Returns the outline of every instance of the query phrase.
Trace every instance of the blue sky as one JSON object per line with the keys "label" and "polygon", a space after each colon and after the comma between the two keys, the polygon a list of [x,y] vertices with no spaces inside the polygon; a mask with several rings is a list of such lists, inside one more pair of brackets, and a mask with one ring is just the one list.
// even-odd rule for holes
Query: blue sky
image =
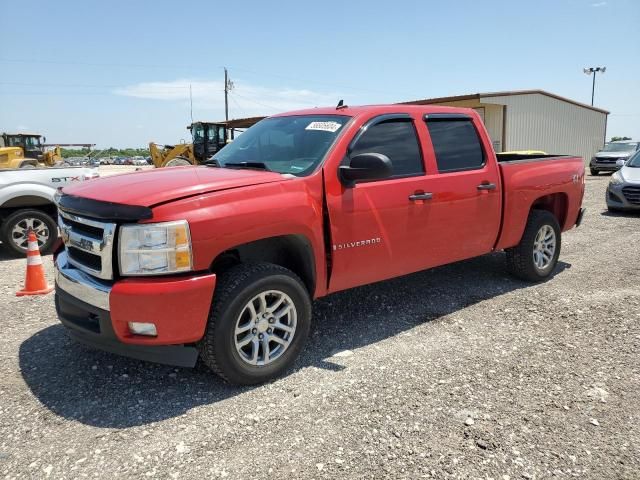
{"label": "blue sky", "polygon": [[93,142],[101,146],[143,146],[151,140],[169,144],[188,138],[190,83],[193,91],[194,119],[223,120],[223,66],[227,66],[235,85],[230,102],[231,118],[266,114],[318,105],[333,105],[342,97],[347,104],[383,103],[450,95],[520,89],[542,89],[589,104],[592,80],[581,71],[585,66],[606,66],[608,71],[597,79],[595,105],[611,111],[607,135],[628,135],[640,140],[640,0],[440,1],[256,1],[230,2],[193,0],[188,3],[163,1],[30,1],[0,0],[3,21],[0,39],[0,130],[34,130],[45,134],[49,143]]}

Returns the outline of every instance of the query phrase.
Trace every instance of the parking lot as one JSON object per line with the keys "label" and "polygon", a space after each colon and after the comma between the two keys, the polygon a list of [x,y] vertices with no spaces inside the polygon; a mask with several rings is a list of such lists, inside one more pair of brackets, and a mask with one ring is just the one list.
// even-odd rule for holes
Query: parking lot
{"label": "parking lot", "polygon": [[[161,478],[488,478],[500,479],[585,478],[640,478],[640,365],[638,354],[640,343],[640,215],[607,213],[603,199],[609,176],[587,177],[586,213],[582,227],[565,233],[557,274],[546,283],[533,285],[510,278],[503,267],[504,255],[499,253],[332,295],[314,303],[314,325],[307,347],[291,373],[274,383],[252,388],[230,387],[202,369],[185,370],[141,362],[91,350],[71,342],[56,318],[52,296],[15,298],[23,280],[25,260],[0,256],[0,472],[4,478],[156,477]],[[49,279],[54,280],[51,256],[44,259]]]}

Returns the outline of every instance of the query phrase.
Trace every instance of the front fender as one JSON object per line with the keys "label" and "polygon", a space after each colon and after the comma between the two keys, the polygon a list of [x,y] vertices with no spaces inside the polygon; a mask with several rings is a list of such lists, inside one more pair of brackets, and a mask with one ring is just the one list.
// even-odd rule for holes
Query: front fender
{"label": "front fender", "polygon": [[303,178],[285,179],[280,182],[229,189],[165,204],[154,208],[152,222],[186,219],[189,223],[192,236],[194,269],[204,271],[209,269],[212,261],[222,253],[237,246],[273,237],[296,236],[304,238],[311,248],[316,276],[315,296],[323,295],[326,290],[326,268],[323,229],[322,191],[321,176],[317,175]]}
{"label": "front fender", "polygon": [[[24,207],[31,206],[35,204],[40,205],[48,203],[54,203],[54,196],[56,189],[44,185],[30,184],[14,184],[0,188],[0,208],[15,207]],[[34,202],[34,198],[40,200]],[[23,198],[23,203],[19,200]]]}

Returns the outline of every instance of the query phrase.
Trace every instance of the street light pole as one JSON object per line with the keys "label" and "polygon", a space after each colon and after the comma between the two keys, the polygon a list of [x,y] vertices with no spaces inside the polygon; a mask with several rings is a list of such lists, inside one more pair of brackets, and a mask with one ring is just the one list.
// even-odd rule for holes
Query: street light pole
{"label": "street light pole", "polygon": [[597,72],[605,73],[606,69],[606,67],[590,67],[588,68],[584,68],[583,71],[585,74],[589,75],[593,74],[592,89],[591,107],[595,104],[594,103],[595,83],[596,77]]}

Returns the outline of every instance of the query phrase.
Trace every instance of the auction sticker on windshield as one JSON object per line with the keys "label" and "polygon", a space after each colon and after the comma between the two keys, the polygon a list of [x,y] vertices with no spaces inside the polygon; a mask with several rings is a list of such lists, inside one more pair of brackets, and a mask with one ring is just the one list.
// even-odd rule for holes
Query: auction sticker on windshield
{"label": "auction sticker on windshield", "polygon": [[314,121],[309,124],[304,130],[312,130],[325,131],[333,133],[337,131],[341,126],[341,124],[336,122],[330,121],[323,122],[321,121]]}

